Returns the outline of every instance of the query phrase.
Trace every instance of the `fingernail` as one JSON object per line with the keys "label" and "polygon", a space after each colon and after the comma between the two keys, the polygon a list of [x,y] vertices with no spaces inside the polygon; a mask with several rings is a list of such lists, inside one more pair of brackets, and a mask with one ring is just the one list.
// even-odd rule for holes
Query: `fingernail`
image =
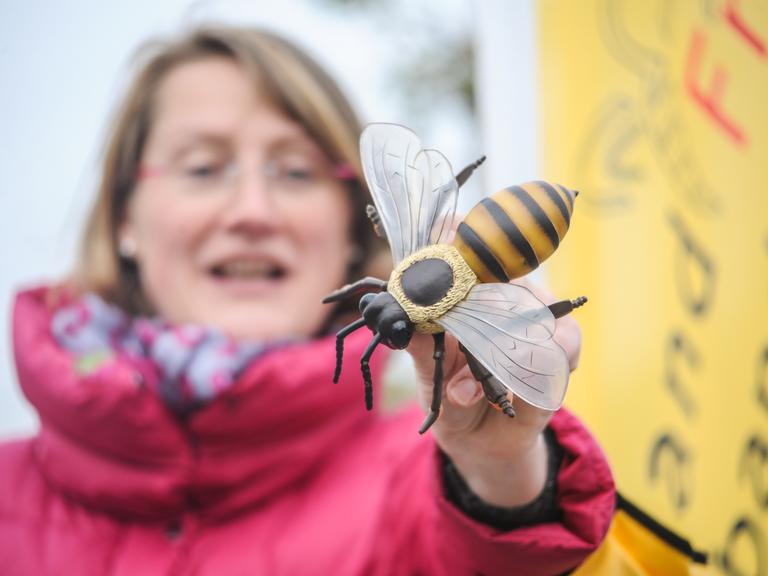
{"label": "fingernail", "polygon": [[452,394],[454,398],[458,403],[466,406],[470,404],[476,395],[478,385],[476,381],[467,378],[456,383],[452,390]]}

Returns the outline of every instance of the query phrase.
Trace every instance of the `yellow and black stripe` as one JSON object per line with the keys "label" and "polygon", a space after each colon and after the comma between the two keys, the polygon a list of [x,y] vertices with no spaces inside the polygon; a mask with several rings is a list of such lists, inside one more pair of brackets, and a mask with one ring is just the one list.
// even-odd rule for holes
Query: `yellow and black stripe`
{"label": "yellow and black stripe", "polygon": [[522,276],[536,268],[553,253],[567,232],[573,211],[575,197],[578,193],[563,186],[542,181],[536,181],[503,189],[478,203],[459,226],[453,243],[481,282],[505,282]]}

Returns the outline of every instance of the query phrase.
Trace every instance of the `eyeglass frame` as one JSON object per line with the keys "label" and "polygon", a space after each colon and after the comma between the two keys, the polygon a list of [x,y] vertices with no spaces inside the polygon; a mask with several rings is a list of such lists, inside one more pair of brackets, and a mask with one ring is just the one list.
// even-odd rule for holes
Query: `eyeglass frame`
{"label": "eyeglass frame", "polygon": [[[225,186],[229,188],[234,184],[241,173],[240,163],[235,160],[229,160],[219,172],[218,183],[208,182],[197,182],[190,185],[191,181],[195,179],[194,172],[197,168],[186,170],[179,166],[168,166],[145,164],[139,164],[135,179],[139,181],[170,176],[179,180],[185,181],[185,186],[190,188],[196,187],[200,190],[207,188],[212,189],[217,187],[221,188]],[[345,163],[331,165],[330,173],[326,175],[338,181],[352,182],[359,179],[351,164]],[[261,164],[261,173],[269,181],[277,180],[279,173],[279,159],[272,159]],[[301,188],[310,187],[304,185],[296,186],[306,178],[302,177],[290,186],[284,186],[284,188]],[[212,178],[217,176],[199,174],[200,178]]]}

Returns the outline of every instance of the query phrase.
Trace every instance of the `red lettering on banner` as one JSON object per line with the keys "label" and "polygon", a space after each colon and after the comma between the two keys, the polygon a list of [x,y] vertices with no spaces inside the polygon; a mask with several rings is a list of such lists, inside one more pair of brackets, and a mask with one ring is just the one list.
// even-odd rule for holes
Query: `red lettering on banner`
{"label": "red lettering on banner", "polygon": [[768,50],[764,41],[759,37],[755,31],[748,26],[739,11],[739,0],[726,0],[726,4],[724,8],[723,13],[727,21],[733,28],[760,56],[764,58],[768,57]]}
{"label": "red lettering on banner", "polygon": [[723,109],[722,99],[727,77],[725,69],[721,66],[717,66],[714,71],[708,92],[704,92],[697,82],[702,63],[702,56],[706,46],[706,36],[700,31],[694,30],[691,39],[685,70],[685,79],[686,87],[691,97],[724,132],[738,145],[742,146],[746,144],[746,137],[743,131],[734,120],[728,117]]}

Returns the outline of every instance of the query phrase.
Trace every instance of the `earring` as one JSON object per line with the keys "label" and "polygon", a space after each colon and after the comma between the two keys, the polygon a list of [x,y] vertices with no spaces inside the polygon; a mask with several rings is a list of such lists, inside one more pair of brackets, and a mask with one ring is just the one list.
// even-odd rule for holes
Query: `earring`
{"label": "earring", "polygon": [[137,244],[135,239],[131,236],[126,235],[119,238],[118,252],[120,256],[125,259],[131,260],[135,258],[137,251]]}

